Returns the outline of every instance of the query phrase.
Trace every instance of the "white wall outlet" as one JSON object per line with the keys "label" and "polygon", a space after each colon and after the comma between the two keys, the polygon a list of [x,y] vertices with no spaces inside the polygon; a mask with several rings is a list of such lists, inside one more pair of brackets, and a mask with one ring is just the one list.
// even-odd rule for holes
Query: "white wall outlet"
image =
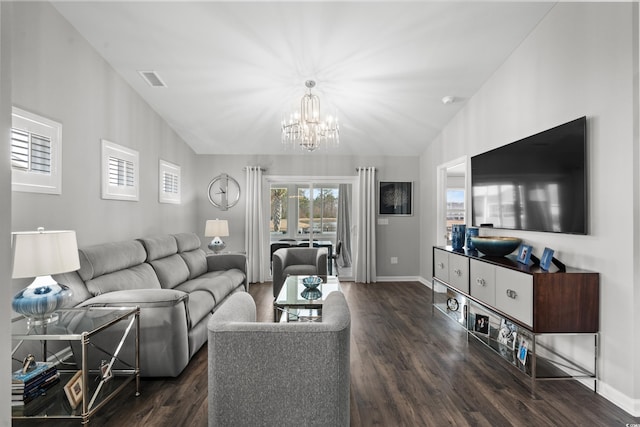
{"label": "white wall outlet", "polygon": [[398,257],[391,257],[390,260],[391,264],[397,264],[398,262]]}

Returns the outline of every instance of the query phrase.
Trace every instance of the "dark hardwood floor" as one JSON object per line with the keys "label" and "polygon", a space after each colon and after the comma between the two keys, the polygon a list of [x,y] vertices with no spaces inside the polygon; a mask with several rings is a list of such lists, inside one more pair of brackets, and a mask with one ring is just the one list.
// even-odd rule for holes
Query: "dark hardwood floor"
{"label": "dark hardwood floor", "polygon": [[[437,311],[432,314],[430,289],[416,282],[366,284],[342,283],[352,316],[351,365],[351,426],[624,426],[628,423],[640,423],[640,418],[634,418],[588,388],[574,381],[552,381],[539,383],[536,399],[531,397],[528,379],[505,364],[474,339],[469,341],[460,327]],[[207,349],[205,344],[179,378],[157,379],[144,379],[141,386],[142,396],[133,397],[133,387],[101,410],[89,424],[95,426],[207,426]],[[271,283],[251,285],[250,292],[257,303],[259,321],[272,321]],[[14,426],[42,426],[44,421],[14,420]],[[48,420],[52,426],[77,426],[78,422]]]}

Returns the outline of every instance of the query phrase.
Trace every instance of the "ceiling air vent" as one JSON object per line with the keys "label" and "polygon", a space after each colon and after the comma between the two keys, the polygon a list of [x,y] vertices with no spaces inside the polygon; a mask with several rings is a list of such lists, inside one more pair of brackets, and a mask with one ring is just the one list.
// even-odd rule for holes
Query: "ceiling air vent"
{"label": "ceiling air vent", "polygon": [[139,73],[146,82],[152,87],[166,87],[166,85],[158,75],[155,71],[138,71]]}

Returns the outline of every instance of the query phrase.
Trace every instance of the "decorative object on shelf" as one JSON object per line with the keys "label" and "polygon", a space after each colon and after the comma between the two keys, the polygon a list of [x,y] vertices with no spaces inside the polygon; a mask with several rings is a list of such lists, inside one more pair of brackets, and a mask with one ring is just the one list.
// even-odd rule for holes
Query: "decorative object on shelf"
{"label": "decorative object on shelf", "polygon": [[412,182],[379,182],[379,215],[412,216]]}
{"label": "decorative object on shelf", "polygon": [[453,224],[452,227],[452,247],[454,250],[458,250],[462,249],[465,243],[466,230],[466,226],[463,224]]}
{"label": "decorative object on shelf", "polygon": [[37,364],[35,358],[36,357],[31,354],[29,354],[24,358],[23,363],[22,373],[25,374],[30,371],[36,368]]}
{"label": "decorative object on shelf", "polygon": [[526,365],[527,356],[528,348],[528,344],[526,340],[522,339],[519,346],[518,353],[518,359],[522,365]]}
{"label": "decorative object on shelf", "polygon": [[308,80],[304,83],[308,90],[307,94],[303,95],[299,112],[291,113],[288,118],[282,119],[281,130],[281,137],[282,143],[286,146],[291,145],[300,147],[310,152],[314,151],[322,145],[339,144],[339,127],[337,117],[328,115],[323,121],[320,115],[320,101],[318,96],[311,94],[311,89],[316,86],[315,80]]}
{"label": "decorative object on shelf", "polygon": [[322,278],[318,276],[307,276],[309,277],[304,277],[302,280],[303,285],[308,289],[314,289],[318,287],[321,282],[322,284]]}
{"label": "decorative object on shelf", "polygon": [[487,236],[479,236],[473,237],[473,235],[470,239],[476,249],[484,254],[488,256],[504,256],[511,253],[521,245],[522,241],[521,239],[513,237]]}
{"label": "decorative object on shelf", "polygon": [[476,314],[475,319],[475,325],[474,330],[477,332],[484,334],[489,334],[489,316],[486,315]]}
{"label": "decorative object on shelf", "polygon": [[519,247],[517,259],[520,263],[527,265],[529,262],[532,255],[532,246],[523,244]]}
{"label": "decorative object on shelf", "polygon": [[67,397],[72,408],[75,409],[79,404],[82,401],[83,395],[82,371],[77,371],[71,379],[67,383],[64,387],[64,390]]}
{"label": "decorative object on shelf", "polygon": [[501,319],[501,325],[498,333],[497,340],[500,344],[504,345],[514,351],[517,340],[517,327],[511,322],[505,319]]}
{"label": "decorative object on shelf", "polygon": [[475,250],[475,247],[472,242],[471,237],[475,237],[479,236],[479,228],[475,227],[468,227],[466,231],[466,246],[468,250]]}
{"label": "decorative object on shelf", "polygon": [[205,230],[205,237],[214,237],[208,245],[208,248],[217,253],[223,250],[226,246],[225,242],[220,238],[229,236],[228,220],[214,219],[216,220],[207,220]]}
{"label": "decorative object on shelf", "polygon": [[459,303],[456,298],[451,297],[447,299],[447,308],[452,311],[458,311],[459,307]]}
{"label": "decorative object on shelf", "polygon": [[240,187],[237,181],[232,177],[225,173],[222,173],[211,180],[208,187],[208,196],[210,203],[221,210],[225,211],[237,204],[240,198]]}
{"label": "decorative object on shelf", "polygon": [[75,231],[46,231],[40,226],[36,232],[12,232],[13,264],[13,278],[35,278],[31,284],[13,297],[12,306],[14,310],[28,318],[35,324],[46,324],[56,320],[55,310],[64,306],[65,302],[72,296],[71,291],[66,285],[57,283],[50,275],[78,270],[80,268],[77,244]]}
{"label": "decorative object on shelf", "polygon": [[548,271],[554,257],[554,250],[547,247],[545,247],[542,256],[540,260],[540,266],[542,270]]}

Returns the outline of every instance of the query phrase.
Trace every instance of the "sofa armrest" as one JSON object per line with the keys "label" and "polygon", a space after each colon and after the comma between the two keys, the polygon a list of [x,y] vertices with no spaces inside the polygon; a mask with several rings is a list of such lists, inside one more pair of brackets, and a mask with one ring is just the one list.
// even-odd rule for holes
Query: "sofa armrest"
{"label": "sofa armrest", "polygon": [[179,290],[167,289],[140,289],[136,290],[128,290],[109,292],[88,299],[78,305],[78,307],[91,306],[97,307],[120,306],[137,306],[141,308],[150,307],[170,307],[180,304],[188,298],[188,294]]}
{"label": "sofa armrest", "polygon": [[214,271],[224,271],[232,269],[239,269],[244,275],[244,279],[243,284],[246,291],[248,291],[247,272],[247,259],[245,254],[221,254],[215,255],[211,255],[207,255],[207,271],[211,272]]}
{"label": "sofa armrest", "polygon": [[210,254],[212,255],[207,255],[207,263],[208,271],[214,271],[227,270],[235,268],[240,270],[246,274],[247,268],[247,262],[246,255],[242,254],[222,254],[216,255]]}
{"label": "sofa armrest", "polygon": [[[139,356],[141,377],[177,377],[189,362],[188,293],[171,289],[139,289],[109,292],[89,299],[78,306],[111,307],[116,306],[140,306],[140,317]],[[99,348],[114,349],[122,336],[122,330],[126,325],[123,321],[91,337],[91,341]],[[122,347],[119,359],[130,366],[134,366],[135,360],[134,345]],[[89,366],[98,366],[104,355],[99,352],[89,352]],[[80,352],[78,345],[73,352]]]}

